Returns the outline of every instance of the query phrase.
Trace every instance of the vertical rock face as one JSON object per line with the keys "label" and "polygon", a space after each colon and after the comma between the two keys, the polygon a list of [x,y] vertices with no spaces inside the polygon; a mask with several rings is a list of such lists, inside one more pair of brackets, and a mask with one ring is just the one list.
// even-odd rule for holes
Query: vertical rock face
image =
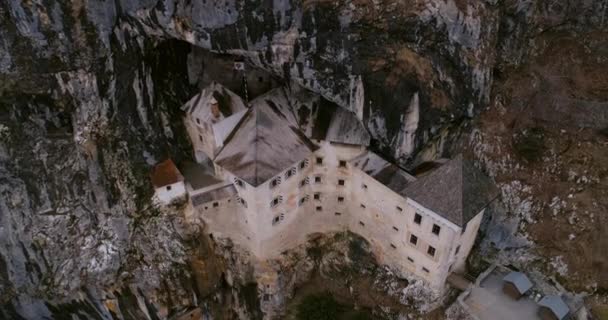
{"label": "vertical rock face", "polygon": [[197,91],[197,74],[213,69],[194,60],[191,46],[244,58],[285,81],[293,81],[358,114],[373,135],[375,148],[405,165],[448,154],[454,140],[469,127],[469,120],[490,103],[493,79],[524,63],[535,53],[538,35],[555,30],[574,33],[606,28],[604,1],[469,1],[465,0],[359,1],[277,1],[99,0],[63,2],[4,0],[0,5],[0,240],[0,318],[32,319],[63,316],[75,312],[95,318],[159,318],[198,304],[210,293],[192,284],[193,266],[201,259],[200,239],[192,240],[175,213],[160,212],[150,206],[148,172],[151,164],[170,156],[177,160],[191,158],[177,108]]}

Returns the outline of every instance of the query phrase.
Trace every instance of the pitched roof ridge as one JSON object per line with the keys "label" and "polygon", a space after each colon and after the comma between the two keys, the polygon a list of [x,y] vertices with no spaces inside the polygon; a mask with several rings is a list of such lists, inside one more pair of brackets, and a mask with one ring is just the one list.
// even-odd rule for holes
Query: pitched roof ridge
{"label": "pitched roof ridge", "polygon": [[231,132],[227,135],[224,142],[222,146],[219,150],[217,150],[213,158],[214,162],[218,156],[222,151],[223,149],[227,147],[227,146],[247,117],[248,113],[252,112],[252,108],[248,108],[246,113],[245,113],[234,127]]}
{"label": "pitched roof ridge", "polygon": [[295,112],[295,108],[292,103],[290,99],[290,95],[289,95],[284,91],[286,91],[285,87],[282,87],[282,92],[284,95],[286,100],[289,107],[289,111],[292,115],[298,130],[303,131],[303,129],[299,123],[298,118]]}
{"label": "pitched roof ridge", "polygon": [[254,118],[255,127],[254,125],[255,130],[254,143],[253,149],[254,147],[254,170],[255,184],[258,185],[261,183],[257,180],[259,180],[258,169],[258,150],[259,132],[258,128],[259,122],[258,124],[259,119],[257,107],[253,106],[249,107],[256,110],[253,110],[255,119]]}

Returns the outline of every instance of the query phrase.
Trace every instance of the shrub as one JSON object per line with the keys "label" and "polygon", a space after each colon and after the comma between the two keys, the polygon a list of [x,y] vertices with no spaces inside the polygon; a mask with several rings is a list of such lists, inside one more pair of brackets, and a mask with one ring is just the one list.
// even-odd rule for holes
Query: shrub
{"label": "shrub", "polygon": [[514,148],[517,154],[524,159],[529,162],[534,162],[540,160],[546,149],[544,137],[544,129],[537,127],[524,129],[515,134],[514,139]]}
{"label": "shrub", "polygon": [[304,298],[297,307],[296,319],[301,320],[334,320],[339,319],[340,315],[344,312],[344,307],[337,302],[330,293],[318,294],[310,295]]}

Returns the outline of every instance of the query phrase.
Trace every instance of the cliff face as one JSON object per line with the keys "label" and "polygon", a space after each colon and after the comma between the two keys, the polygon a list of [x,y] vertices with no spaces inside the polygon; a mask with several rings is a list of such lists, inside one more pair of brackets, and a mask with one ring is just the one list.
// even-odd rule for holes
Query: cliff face
{"label": "cliff face", "polygon": [[[0,284],[0,314],[9,318],[34,318],[76,312],[124,318],[157,317],[197,304],[221,290],[220,275],[223,263],[235,263],[232,257],[209,258],[211,249],[179,220],[177,212],[160,212],[149,205],[150,186],[148,178],[149,166],[168,155],[178,160],[192,157],[179,118],[179,108],[205,79],[213,78],[211,60],[199,62],[193,52],[203,49],[244,57],[251,63],[286,81],[293,81],[361,115],[374,139],[373,147],[407,167],[471,147],[496,178],[518,196],[527,191],[510,169],[531,166],[516,156],[508,166],[501,161],[515,153],[511,148],[496,150],[505,140],[492,140],[497,125],[507,137],[520,128],[509,126],[504,117],[492,117],[502,96],[518,94],[516,74],[552,76],[557,67],[536,69],[535,65],[557,57],[558,40],[568,39],[573,47],[582,48],[583,66],[605,66],[605,14],[608,9],[604,1],[474,1],[460,0],[370,1],[243,1],[99,0],[63,2],[6,0],[0,4]],[[607,98],[605,77],[594,81],[560,82],[545,89],[548,96],[569,86],[579,100],[594,102],[559,105],[561,111],[580,106],[580,113],[595,112],[593,117],[576,118],[566,124],[574,129],[586,127],[596,148],[601,142],[595,132],[607,127],[605,102]],[[589,187],[600,191],[607,178],[600,162],[606,150],[599,148],[597,181]],[[584,280],[594,282],[594,272],[605,270],[607,264],[590,259]],[[244,313],[255,311],[255,304],[247,300],[248,287],[242,287]],[[543,97],[523,105],[538,111]],[[540,230],[532,235],[535,241],[548,241]],[[550,117],[543,124],[567,126]],[[518,107],[516,99],[513,107],[503,102],[506,114]],[[580,76],[561,71],[567,79]],[[595,33],[598,40],[580,36]],[[589,209],[599,213],[602,205]],[[591,231],[592,236],[602,233],[599,229]],[[604,278],[598,287],[607,287]],[[521,195],[516,203],[526,203]]]}

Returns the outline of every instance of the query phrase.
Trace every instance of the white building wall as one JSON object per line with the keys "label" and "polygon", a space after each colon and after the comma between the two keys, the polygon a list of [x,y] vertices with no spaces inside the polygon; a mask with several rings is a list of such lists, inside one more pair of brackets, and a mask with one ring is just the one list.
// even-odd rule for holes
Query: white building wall
{"label": "white building wall", "polygon": [[192,144],[197,162],[202,163],[208,158],[212,159],[216,150],[215,139],[213,132],[212,126],[203,122],[198,125],[193,117],[186,116],[183,121]]}
{"label": "white building wall", "polygon": [[467,223],[465,230],[462,234],[459,235],[457,241],[454,242],[453,247],[454,252],[459,245],[460,247],[458,254],[454,254],[452,271],[461,272],[465,271],[466,267],[466,260],[471,250],[475,243],[476,238],[482,221],[485,209],[483,209],[472,219]]}
{"label": "white building wall", "polygon": [[[320,147],[308,160],[308,164],[303,170],[298,162],[256,188],[243,181],[243,187],[236,185],[239,196],[247,203],[246,208],[234,199],[223,199],[216,208],[211,203],[198,207],[214,236],[227,237],[249,250],[253,256],[261,260],[274,258],[286,250],[307,242],[312,234],[349,230],[362,236],[369,241],[380,263],[385,264],[404,274],[414,274],[426,280],[437,290],[441,290],[450,272],[462,269],[476,237],[483,211],[470,221],[465,232],[461,234],[461,228],[410,199],[401,196],[358,169],[351,167],[349,161],[364,152],[363,148],[356,146],[339,145],[321,142]],[[218,174],[228,181],[234,182],[235,176],[218,167]],[[282,195],[282,202],[274,207],[270,206],[271,200]],[[276,177],[281,177],[281,183],[273,189],[269,186]],[[287,179],[286,172],[295,166],[297,172]],[[422,216],[421,224],[413,223],[416,212]],[[432,233],[434,223],[441,228],[438,236]],[[283,219],[273,225],[273,218],[283,213]],[[431,256],[427,252],[429,245],[435,247],[435,255]],[[417,245],[409,243],[412,234],[418,237]],[[300,187],[300,182],[308,177],[309,183]],[[299,206],[300,199],[307,196],[308,200]],[[340,167],[340,160],[346,161],[346,167]],[[453,253],[460,244],[458,256]],[[317,164],[317,158],[321,158],[323,163]],[[340,186],[338,180],[344,180],[344,185]],[[315,182],[315,177],[320,177],[321,182]],[[318,192],[319,199],[314,198]],[[345,198],[339,202],[338,197]]]}
{"label": "white building wall", "polygon": [[182,198],[184,198],[186,194],[185,185],[183,181],[180,181],[173,184],[159,188],[155,189],[154,201],[159,204],[167,205],[176,200]]}

